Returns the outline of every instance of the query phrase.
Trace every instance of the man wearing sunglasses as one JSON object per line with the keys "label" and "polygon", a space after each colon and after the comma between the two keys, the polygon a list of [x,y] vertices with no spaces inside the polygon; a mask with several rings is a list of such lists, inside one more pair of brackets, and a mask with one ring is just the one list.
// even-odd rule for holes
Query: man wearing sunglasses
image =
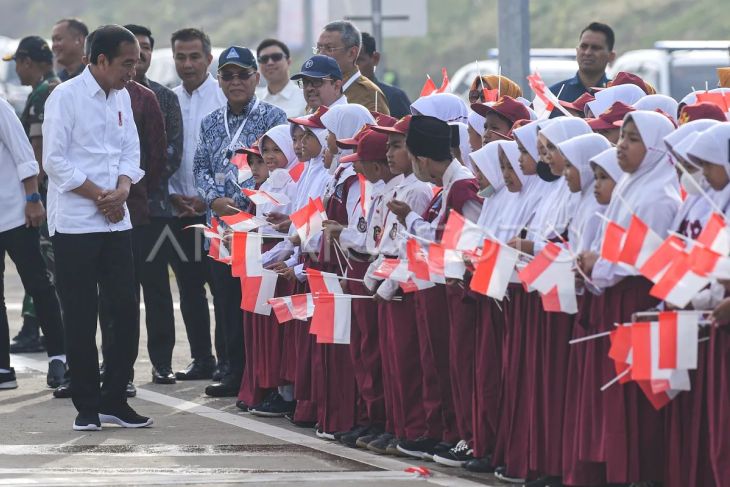
{"label": "man wearing sunglasses", "polygon": [[[230,161],[235,152],[244,147],[249,147],[272,127],[288,123],[283,110],[257,98],[254,93],[259,80],[258,66],[252,51],[245,47],[233,46],[224,50],[219,57],[218,82],[228,103],[204,117],[200,125],[199,139],[193,162],[193,171],[196,189],[207,207],[206,220],[210,225],[212,216],[225,216],[235,214],[237,209],[249,207],[249,200],[242,193],[241,188],[253,189],[255,183],[253,179],[239,180],[238,168]],[[229,265],[210,259],[210,267],[213,292],[216,311],[223,319],[225,346],[229,363],[228,369],[221,380],[208,386],[205,391],[207,395],[215,397],[235,397],[238,393],[244,365],[243,318],[241,307],[241,289],[240,278],[232,277]]]}
{"label": "man wearing sunglasses", "polygon": [[257,58],[261,73],[266,82],[266,86],[257,88],[256,93],[258,98],[280,108],[285,111],[289,118],[305,114],[306,104],[301,90],[295,83],[289,79],[291,62],[289,49],[287,45],[276,39],[264,39],[257,48]]}
{"label": "man wearing sunglasses", "polygon": [[313,113],[321,106],[329,107],[342,103],[348,103],[348,99],[343,93],[342,73],[335,59],[324,55],[314,55],[303,64],[300,72],[290,78],[302,88],[307,107],[307,113]]}

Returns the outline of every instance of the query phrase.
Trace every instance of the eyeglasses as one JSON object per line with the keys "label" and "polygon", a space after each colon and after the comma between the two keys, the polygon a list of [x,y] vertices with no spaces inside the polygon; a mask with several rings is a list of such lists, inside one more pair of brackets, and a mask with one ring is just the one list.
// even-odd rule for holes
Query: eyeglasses
{"label": "eyeglasses", "polygon": [[255,71],[247,71],[249,72],[234,73],[226,72],[222,73],[218,73],[219,79],[225,82],[229,82],[236,78],[242,80],[240,81],[245,81],[252,77],[255,73]]}
{"label": "eyeglasses", "polygon": [[285,58],[285,54],[283,53],[273,53],[275,54],[266,55],[262,55],[258,57],[258,62],[261,64],[266,64],[270,61],[274,62],[275,63],[280,61]]}
{"label": "eyeglasses", "polygon": [[305,88],[310,86],[314,88],[319,88],[324,85],[324,81],[334,81],[330,78],[303,78],[297,80],[297,85],[301,88]]}
{"label": "eyeglasses", "polygon": [[330,54],[335,52],[339,50],[344,50],[347,48],[343,46],[339,47],[317,45],[312,47],[312,50],[313,54],[317,54],[328,53]]}

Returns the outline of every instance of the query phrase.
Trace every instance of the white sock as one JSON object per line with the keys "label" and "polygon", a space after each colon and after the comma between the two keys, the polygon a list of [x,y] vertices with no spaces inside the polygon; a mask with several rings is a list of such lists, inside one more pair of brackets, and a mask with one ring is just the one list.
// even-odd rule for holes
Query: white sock
{"label": "white sock", "polygon": [[6,369],[0,368],[0,373],[9,373],[12,372],[8,369]]}
{"label": "white sock", "polygon": [[293,391],[293,385],[289,384],[288,385],[280,386],[278,387],[278,391],[279,393],[285,401],[289,402],[294,400]]}
{"label": "white sock", "polygon": [[64,354],[62,355],[58,355],[52,356],[48,358],[49,363],[53,360],[57,359],[62,361],[65,365],[66,361],[66,355]]}

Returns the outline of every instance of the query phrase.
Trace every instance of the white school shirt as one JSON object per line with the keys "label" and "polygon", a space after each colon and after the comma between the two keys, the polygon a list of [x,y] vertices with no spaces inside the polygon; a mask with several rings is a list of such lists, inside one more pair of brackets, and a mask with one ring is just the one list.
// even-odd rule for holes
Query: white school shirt
{"label": "white school shirt", "polygon": [[296,117],[304,114],[306,110],[306,102],[301,88],[293,81],[289,80],[286,86],[279,92],[273,95],[266,86],[255,89],[257,98],[276,106],[284,110],[288,118]]}
{"label": "white school shirt", "polygon": [[119,222],[112,225],[99,210],[94,201],[72,192],[88,179],[104,190],[115,190],[119,176],[126,175],[136,184],[145,173],[140,168],[140,145],[132,111],[130,97],[126,89],[112,90],[106,95],[87,67],[80,75],[56,87],[46,101],[43,128],[43,166],[49,178],[48,197],[48,224],[50,236],[57,232],[75,234],[129,230],[132,226],[125,202],[125,217]]}
{"label": "white school shirt", "polygon": [[174,174],[170,177],[168,185],[169,193],[182,195],[200,197],[195,185],[193,170],[193,162],[197,147],[202,120],[213,111],[225,105],[228,102],[214,77],[209,72],[204,82],[196,89],[189,94],[182,84],[172,89],[178,98],[182,114],[183,128],[183,152],[180,166]]}
{"label": "white school shirt", "polygon": [[22,181],[39,173],[39,167],[34,155],[32,148],[21,123],[13,109],[5,99],[0,99],[0,209],[0,233],[25,224],[25,209],[26,203],[24,187]]}

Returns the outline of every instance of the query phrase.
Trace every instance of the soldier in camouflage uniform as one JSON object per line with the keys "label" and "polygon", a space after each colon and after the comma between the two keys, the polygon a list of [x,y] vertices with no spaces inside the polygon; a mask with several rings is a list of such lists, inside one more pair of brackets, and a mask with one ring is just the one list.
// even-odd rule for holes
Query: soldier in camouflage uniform
{"label": "soldier in camouflage uniform", "polygon": [[[30,36],[21,40],[15,53],[4,57],[3,61],[15,61],[15,68],[22,85],[30,85],[32,89],[20,118],[23,126],[33,148],[36,159],[40,164],[42,160],[42,127],[45,102],[53,88],[61,82],[53,70],[53,55],[46,41],[38,36]],[[26,353],[43,351],[44,347],[40,334],[32,299],[27,294],[24,298],[22,307],[23,326],[11,345],[11,353]],[[51,280],[54,284],[54,253],[48,233],[47,223],[45,221],[40,228],[40,248]],[[41,165],[38,179],[44,206],[47,186],[45,174]]]}

